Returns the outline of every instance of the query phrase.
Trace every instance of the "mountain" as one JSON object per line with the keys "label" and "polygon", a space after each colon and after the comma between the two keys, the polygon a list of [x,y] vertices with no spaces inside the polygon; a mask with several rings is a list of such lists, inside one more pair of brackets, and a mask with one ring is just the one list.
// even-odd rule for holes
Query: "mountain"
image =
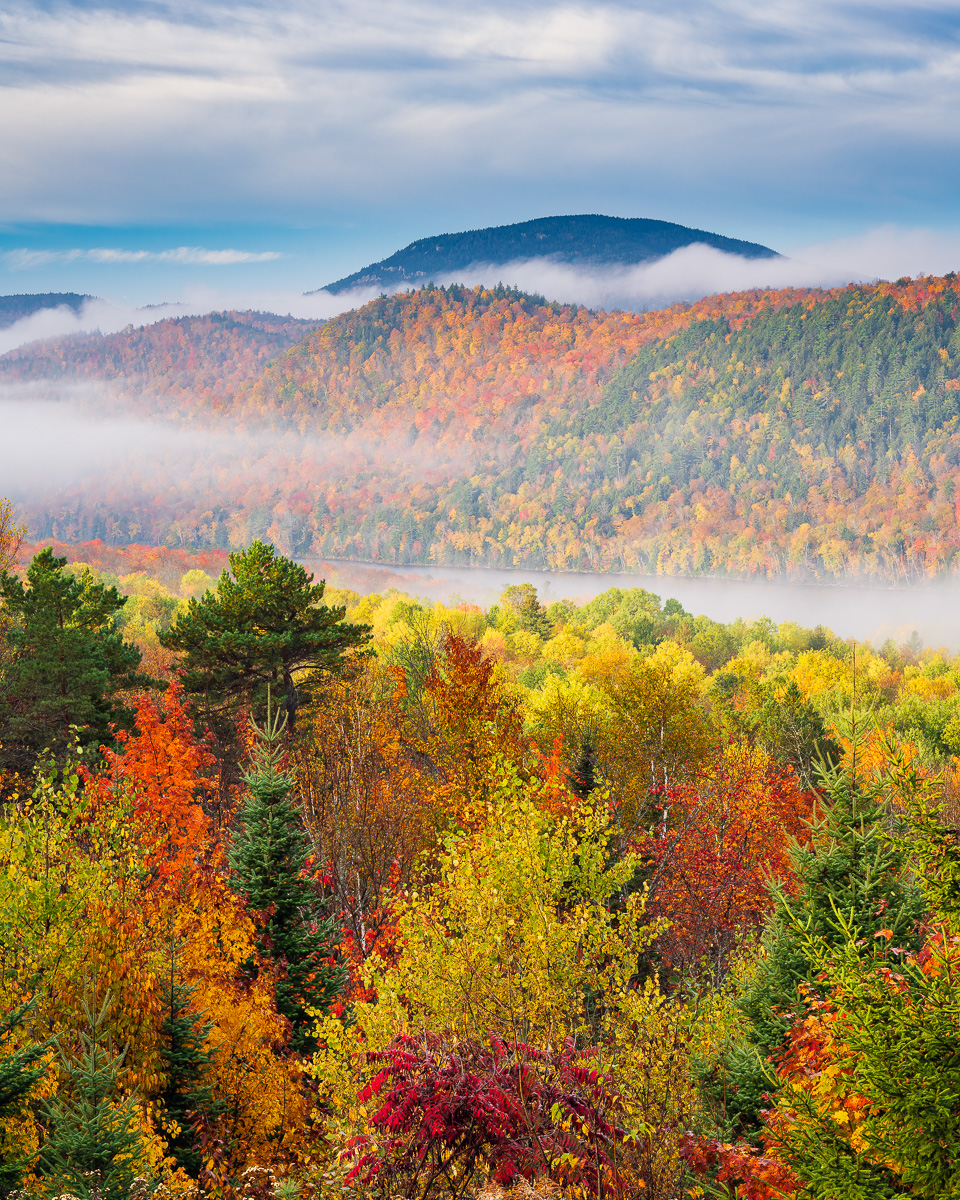
{"label": "mountain", "polygon": [[[127,390],[143,415],[174,376],[158,347],[176,345],[180,394],[193,396],[189,421],[217,432],[147,456],[150,473],[128,460],[23,506],[33,539],[135,541],[224,548],[266,536],[286,553],[383,562],[624,571],[894,583],[923,579],[960,567],[960,282],[950,276],[831,289],[752,290],[642,314],[591,311],[502,288],[436,287],[385,297],[316,327],[268,361],[253,361],[240,334],[222,346],[217,387],[209,384],[211,326],[160,322],[145,349],[140,330],[116,335],[97,360],[99,377]],[[0,357],[0,380],[39,378],[56,358],[61,379],[71,372],[72,338],[43,350]],[[135,389],[122,382],[133,366],[139,372]]]}
{"label": "mountain", "polygon": [[18,382],[87,379],[111,383],[111,395],[147,411],[174,404],[183,420],[233,396],[240,384],[257,379],[271,359],[300,341],[318,322],[257,312],[223,312],[169,319],[107,335],[88,333],[31,343],[8,352],[0,358],[0,378]]}
{"label": "mountain", "polygon": [[379,287],[392,292],[405,284],[415,286],[449,276],[479,263],[498,266],[522,260],[544,257],[584,266],[633,265],[658,259],[690,244],[704,244],[725,252],[751,258],[776,257],[776,252],[763,246],[667,222],[638,218],[621,218],[596,215],[545,217],[516,224],[420,239],[384,259],[326,286],[325,290],[335,293],[351,289]]}
{"label": "mountain", "polygon": [[84,302],[94,297],[73,293],[43,293],[0,296],[0,328],[8,327],[24,317],[46,308],[68,307],[78,312]]}

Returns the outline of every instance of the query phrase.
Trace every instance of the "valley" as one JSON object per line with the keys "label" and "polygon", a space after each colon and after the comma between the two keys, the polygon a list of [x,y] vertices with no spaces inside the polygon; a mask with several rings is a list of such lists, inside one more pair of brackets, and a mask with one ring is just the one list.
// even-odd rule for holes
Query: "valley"
{"label": "valley", "polygon": [[18,495],[37,537],[231,548],[265,535],[286,553],[406,565],[415,564],[904,585],[950,573],[960,547],[954,496],[960,476],[958,284],[951,275],[826,290],[792,289],[732,293],[642,314],[561,305],[508,288],[432,287],[385,297],[320,324],[258,314],[220,314],[26,346],[0,357],[0,386],[6,405],[55,393],[92,435],[104,412],[133,422],[133,446],[92,476],[47,481],[41,495]]}

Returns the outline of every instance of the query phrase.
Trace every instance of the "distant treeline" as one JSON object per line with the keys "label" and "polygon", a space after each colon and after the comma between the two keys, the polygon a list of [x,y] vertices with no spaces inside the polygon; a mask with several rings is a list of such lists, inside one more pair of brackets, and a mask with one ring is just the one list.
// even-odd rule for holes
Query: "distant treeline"
{"label": "distant treeline", "polygon": [[910,580],[950,570],[960,544],[954,493],[960,479],[958,281],[953,275],[820,291],[807,289],[737,293],[645,314],[595,312],[503,288],[434,287],[378,300],[305,333],[288,320],[275,330],[229,313],[84,341],[81,353],[64,341],[0,359],[3,377],[21,379],[55,371],[110,379],[147,413],[163,405],[161,390],[192,397],[188,420],[274,430],[279,435],[261,460],[220,469],[216,494],[201,479],[144,481],[121,474],[97,491],[66,492],[28,514],[35,536],[231,547],[264,535],[287,552],[372,561],[829,579]]}

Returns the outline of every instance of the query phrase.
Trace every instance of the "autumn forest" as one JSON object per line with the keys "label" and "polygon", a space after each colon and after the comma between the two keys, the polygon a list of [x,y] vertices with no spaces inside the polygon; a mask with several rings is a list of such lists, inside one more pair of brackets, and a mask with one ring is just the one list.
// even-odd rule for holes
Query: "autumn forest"
{"label": "autumn forest", "polygon": [[96,476],[66,475],[0,504],[0,1196],[26,1200],[293,1200],[863,1200],[960,1195],[960,656],[919,641],[854,642],[815,622],[716,621],[638,587],[610,587],[592,601],[545,600],[530,583],[512,582],[491,606],[425,600],[396,589],[366,595],[312,575],[304,558],[902,584],[954,574],[960,549],[960,283],[951,275],[841,288],[744,291],[645,313],[593,311],[509,289],[423,286],[321,323],[235,311],[29,344],[0,357],[0,382],[19,398],[53,388],[62,412],[155,443]]}
{"label": "autumn forest", "polygon": [[557,304],[509,289],[425,288],[376,301],[323,324],[237,313],[171,320],[109,336],[88,335],[29,345],[0,357],[0,383],[16,388],[68,383],[61,405],[83,410],[95,392],[99,415],[120,413],[145,422],[142,438],[177,430],[183,441],[164,441],[148,461],[118,462],[108,475],[50,484],[23,500],[33,536],[232,550],[264,537],[288,555],[372,561],[825,580],[919,581],[950,568],[958,549],[954,493],[960,477],[958,283],[950,276],[842,288],[733,293],[640,315]]}

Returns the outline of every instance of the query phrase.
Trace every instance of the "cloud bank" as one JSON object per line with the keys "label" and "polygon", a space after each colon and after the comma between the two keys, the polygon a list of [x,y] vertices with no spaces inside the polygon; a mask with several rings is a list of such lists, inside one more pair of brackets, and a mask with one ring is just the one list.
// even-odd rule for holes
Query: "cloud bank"
{"label": "cloud bank", "polygon": [[312,320],[322,321],[364,303],[378,293],[371,289],[334,296],[324,291],[308,295],[286,291],[216,291],[212,289],[198,289],[180,302],[158,304],[143,308],[100,299],[87,300],[77,312],[68,307],[42,309],[0,330],[0,355],[32,342],[86,333],[112,334],[132,325],[136,327],[153,324],[163,320],[227,310],[266,312]]}
{"label": "cloud bank", "polygon": [[101,264],[130,264],[163,263],[215,266],[269,262],[284,257],[279,251],[253,252],[234,249],[217,250],[191,246],[182,246],[162,251],[138,250],[103,247],[62,250],[42,250],[23,248],[7,252],[3,257],[8,267],[14,270],[25,270],[57,263],[68,263],[83,261]]}
{"label": "cloud bank", "polygon": [[633,266],[595,269],[538,259],[495,265],[476,264],[446,281],[491,285],[500,281],[543,295],[549,299],[604,308],[618,307],[640,310],[664,306],[679,300],[695,300],[710,294],[757,288],[779,288],[791,286],[832,286],[925,274],[942,274],[960,268],[960,236],[938,235],[926,230],[901,230],[889,225],[857,237],[801,247],[788,256],[762,259],[743,258],[700,244],[684,247],[655,262]]}
{"label": "cloud bank", "polygon": [[230,7],[219,0],[132,0],[128,3],[57,4],[20,0],[0,11],[0,220],[82,222],[249,218],[315,219],[319,211],[354,220],[358,210],[441,213],[454,195],[462,206],[525,212],[586,211],[626,211],[702,225],[738,223],[731,233],[749,236],[757,213],[817,211],[917,219],[934,211],[953,221],[960,146],[960,55],[957,50],[960,11],[946,0],[921,4],[848,0],[787,0],[763,5],[742,0],[694,0],[679,6],[656,0],[604,0],[590,5],[563,0],[403,0],[387,5],[371,0],[250,0]]}
{"label": "cloud bank", "polygon": [[[540,259],[493,265],[479,264],[439,282],[493,285],[501,281],[558,301],[597,307],[620,307],[639,311],[717,293],[757,287],[830,286],[960,270],[960,235],[946,235],[923,229],[904,230],[888,224],[857,237],[800,247],[777,259],[746,259],[700,245],[688,246],[650,265],[592,270]],[[29,342],[87,332],[115,333],[129,325],[140,326],[166,319],[225,310],[262,311],[321,321],[362,305],[379,294],[379,287],[334,294],[322,291],[305,294],[285,290],[194,288],[180,302],[140,308],[99,299],[86,302],[78,313],[69,308],[44,309],[0,330],[0,355]]]}

